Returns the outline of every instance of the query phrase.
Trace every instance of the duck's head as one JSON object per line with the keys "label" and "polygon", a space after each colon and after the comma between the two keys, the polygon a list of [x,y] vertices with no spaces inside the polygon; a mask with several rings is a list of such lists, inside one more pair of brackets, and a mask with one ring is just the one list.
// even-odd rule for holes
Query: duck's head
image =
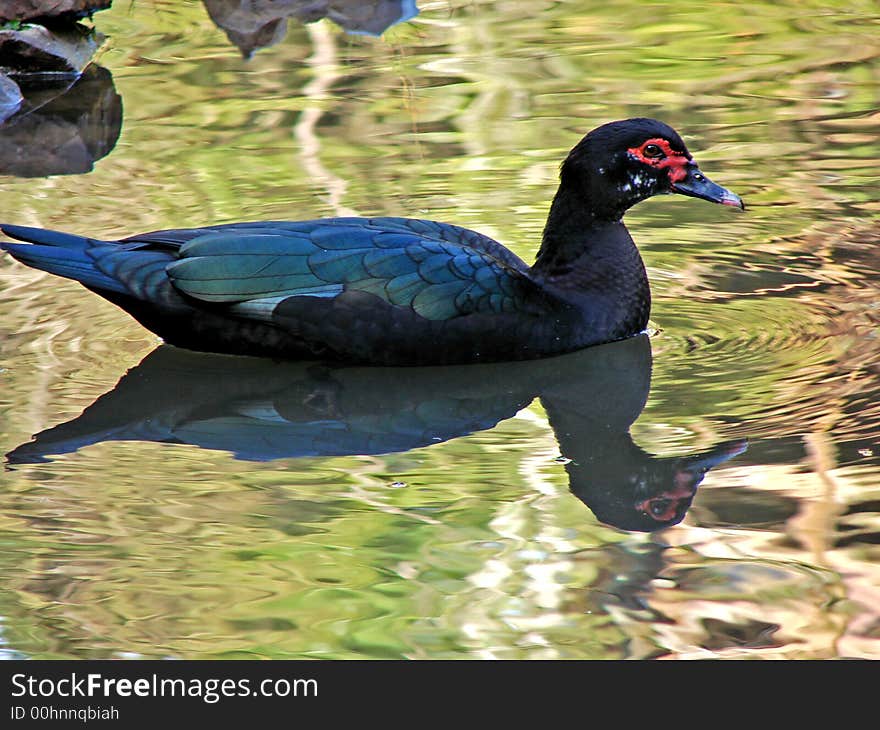
{"label": "duck's head", "polygon": [[664,193],[677,193],[743,209],[744,205],[740,197],[709,179],[702,173],[678,133],[665,123],[650,118],[633,118],[605,124],[591,131],[572,149],[562,166],[561,175],[562,183],[581,193],[596,217],[617,221],[629,207],[653,195]]}

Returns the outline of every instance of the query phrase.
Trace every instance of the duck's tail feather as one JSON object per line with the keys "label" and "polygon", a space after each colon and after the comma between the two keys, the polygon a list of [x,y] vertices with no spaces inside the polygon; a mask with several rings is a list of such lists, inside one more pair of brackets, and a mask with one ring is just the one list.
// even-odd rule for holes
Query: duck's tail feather
{"label": "duck's tail feather", "polygon": [[28,243],[16,243],[0,241],[0,250],[8,251],[14,258],[31,267],[80,282],[87,287],[126,294],[128,292],[122,283],[98,269],[93,258],[87,251],[94,245],[101,245],[103,242],[71,234],[34,228],[1,224],[0,231],[11,237]]}
{"label": "duck's tail feather", "polygon": [[0,223],[0,231],[12,238],[30,243],[69,249],[83,249],[93,244],[106,242],[73,234],[45,229]]}

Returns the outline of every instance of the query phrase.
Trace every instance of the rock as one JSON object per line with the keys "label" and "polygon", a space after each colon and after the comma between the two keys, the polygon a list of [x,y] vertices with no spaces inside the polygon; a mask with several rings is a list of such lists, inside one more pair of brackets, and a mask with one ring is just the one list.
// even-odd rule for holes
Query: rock
{"label": "rock", "polygon": [[50,175],[87,173],[92,169],[95,161],[107,155],[117,142],[122,127],[122,101],[115,89],[110,71],[92,64],[72,85],[68,80],[67,86],[59,85],[60,80],[57,76],[52,87],[50,77],[38,75],[26,78],[30,85],[21,85],[25,100],[21,111],[0,125],[0,175],[14,175],[22,177],[41,177]]}
{"label": "rock", "polygon": [[28,21],[36,19],[62,19],[70,21],[79,19],[100,10],[109,8],[113,0],[1,0],[0,5],[0,24],[10,21]]}
{"label": "rock", "polygon": [[41,25],[25,25],[18,29],[8,28],[0,28],[0,70],[12,75],[31,73],[57,72],[78,74],[87,66],[91,58],[105,38],[101,34],[78,24],[65,28],[59,28],[51,31]]}
{"label": "rock", "polygon": [[294,0],[280,0],[275,3],[262,1],[252,2],[245,0],[203,0],[205,6],[211,20],[225,32],[231,43],[238,47],[245,58],[250,58],[255,50],[273,45],[283,39],[287,31],[286,18],[294,12],[289,8],[295,4]]}
{"label": "rock", "polygon": [[349,33],[364,34],[379,36],[391,26],[409,20],[419,13],[415,0],[374,0],[370,2],[363,2],[359,0],[328,0],[327,17]]}
{"label": "rock", "polygon": [[348,32],[380,35],[390,26],[414,17],[419,12],[414,0],[203,0],[209,15],[216,25],[225,31],[230,41],[238,46],[245,58],[249,58],[255,50],[272,45],[284,37],[287,30],[287,19],[292,17],[301,22],[308,23],[327,17]]}
{"label": "rock", "polygon": [[0,74],[0,124],[14,114],[21,106],[23,101],[23,97],[18,85],[7,76]]}

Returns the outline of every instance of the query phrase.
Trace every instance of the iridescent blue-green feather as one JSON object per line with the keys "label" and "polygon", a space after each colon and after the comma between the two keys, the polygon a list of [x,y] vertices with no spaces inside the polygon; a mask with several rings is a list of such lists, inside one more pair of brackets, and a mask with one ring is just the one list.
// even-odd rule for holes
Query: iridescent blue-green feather
{"label": "iridescent blue-green feather", "polygon": [[516,307],[517,283],[525,280],[525,274],[487,253],[448,241],[427,237],[423,230],[434,236],[447,233],[442,226],[428,222],[382,219],[382,228],[372,226],[369,219],[337,219],[323,223],[254,228],[221,227],[185,242],[179,250],[180,259],[167,266],[167,273],[176,288],[186,295],[209,302],[252,303],[247,307],[238,307],[238,312],[264,315],[272,308],[253,301],[302,296],[334,296],[345,291],[359,291],[371,294],[395,306],[409,309],[428,320],[443,320],[478,311],[511,311]]}

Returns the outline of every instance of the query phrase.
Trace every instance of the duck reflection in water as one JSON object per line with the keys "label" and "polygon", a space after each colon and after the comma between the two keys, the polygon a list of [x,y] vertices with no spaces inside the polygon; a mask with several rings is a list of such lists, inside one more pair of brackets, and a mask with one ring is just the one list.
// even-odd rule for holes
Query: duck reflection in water
{"label": "duck reflection in water", "polygon": [[643,335],[544,360],[495,364],[413,368],[335,367],[311,363],[279,363],[255,358],[201,354],[161,345],[74,420],[44,431],[6,455],[10,465],[34,463],[102,441],[133,440],[178,443],[231,452],[239,459],[259,461],[306,456],[371,455],[407,451],[490,428],[511,417],[539,396],[559,444],[573,492],[601,521],[624,530],[652,531],[681,522],[707,470],[746,450],[746,441],[731,441],[691,456],[662,458],[647,453],[633,442],[629,429],[644,409],[650,387],[652,358],[649,337]]}
{"label": "duck reflection in water", "polygon": [[283,39],[287,30],[287,18],[293,18],[303,23],[311,23],[327,17],[348,33],[378,36],[393,25],[409,20],[419,13],[415,0],[203,0],[209,15],[217,26],[224,30],[229,40],[239,48],[245,58],[249,58],[255,50],[273,45]]}

